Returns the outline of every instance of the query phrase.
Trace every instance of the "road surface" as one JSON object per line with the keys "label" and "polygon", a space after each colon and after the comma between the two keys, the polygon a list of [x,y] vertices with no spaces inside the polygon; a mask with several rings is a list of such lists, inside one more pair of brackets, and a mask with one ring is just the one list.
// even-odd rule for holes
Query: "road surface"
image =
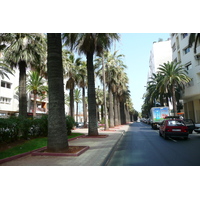
{"label": "road surface", "polygon": [[183,138],[174,139],[170,138],[166,140],[162,137],[159,136],[158,130],[152,130],[151,126],[140,122],[136,122],[131,124],[129,130],[122,138],[119,142],[109,161],[107,163],[108,166],[200,166],[200,134],[195,134],[197,133],[190,134],[188,140],[184,140]]}

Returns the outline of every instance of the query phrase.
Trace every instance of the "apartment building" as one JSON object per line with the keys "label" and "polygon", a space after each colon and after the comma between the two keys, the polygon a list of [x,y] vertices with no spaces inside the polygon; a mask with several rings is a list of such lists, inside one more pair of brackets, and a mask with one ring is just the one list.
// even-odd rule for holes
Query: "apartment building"
{"label": "apartment building", "polygon": [[188,76],[192,78],[192,81],[186,86],[184,91],[183,92],[182,97],[184,104],[184,112],[185,118],[189,118],[193,119],[196,123],[200,123],[200,44],[197,45],[196,54],[194,54],[194,45],[190,48],[189,49],[188,42],[190,33],[171,33],[171,38],[172,56],[172,60],[175,62],[180,62],[182,66],[186,67],[185,68],[188,72]]}
{"label": "apartment building", "polygon": [[152,48],[150,52],[149,64],[148,81],[149,81],[153,73],[157,73],[158,69],[163,63],[170,62],[172,61],[172,55],[171,44],[171,40],[169,39],[165,41],[155,42],[154,41]]}
{"label": "apartment building", "polygon": [[[151,78],[153,73],[157,74],[156,73],[158,72],[158,68],[164,63],[170,62],[172,61],[172,57],[171,40],[169,39],[165,41],[155,42],[154,41],[152,48],[150,52],[149,65],[149,70],[147,80],[147,82],[150,81],[150,77]],[[172,105],[169,101],[169,107],[172,111]]]}
{"label": "apartment building", "polygon": [[19,77],[19,73],[17,73],[18,70],[17,69],[15,74],[15,75],[8,74],[9,78],[8,79],[5,75],[3,78],[0,76],[0,113],[0,117],[6,117],[13,114],[17,113],[19,108],[18,107],[19,102],[16,87],[17,89]]}

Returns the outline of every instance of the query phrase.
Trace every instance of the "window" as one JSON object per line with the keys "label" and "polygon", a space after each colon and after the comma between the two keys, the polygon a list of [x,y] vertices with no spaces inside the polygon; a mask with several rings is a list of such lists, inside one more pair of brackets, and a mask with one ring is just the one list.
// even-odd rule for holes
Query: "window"
{"label": "window", "polygon": [[173,51],[173,53],[176,49],[175,43],[172,47]]}
{"label": "window", "polygon": [[10,104],[11,102],[11,98],[1,97],[0,98],[0,103],[3,104]]}
{"label": "window", "polygon": [[189,70],[193,67],[192,66],[191,62],[190,62],[186,64],[185,67],[188,71]]}
{"label": "window", "polygon": [[188,36],[188,33],[183,33],[182,36],[183,39]]}
{"label": "window", "polygon": [[5,87],[5,82],[1,81],[1,87]]}
{"label": "window", "polygon": [[185,54],[189,53],[190,52],[190,48],[188,47],[183,50]]}
{"label": "window", "polygon": [[11,89],[11,83],[5,82],[6,81],[1,81],[1,87],[2,87],[6,88]]}

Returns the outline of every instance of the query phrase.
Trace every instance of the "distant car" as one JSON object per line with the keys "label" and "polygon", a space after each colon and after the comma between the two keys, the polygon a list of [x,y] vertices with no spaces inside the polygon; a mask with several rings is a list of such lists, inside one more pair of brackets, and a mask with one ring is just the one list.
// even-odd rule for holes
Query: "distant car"
{"label": "distant car", "polygon": [[159,135],[164,137],[166,139],[169,137],[184,137],[184,139],[187,139],[189,134],[188,128],[184,122],[182,120],[178,119],[171,119],[167,120],[164,120],[161,124],[159,128]]}
{"label": "distant car", "polygon": [[82,122],[76,122],[75,121],[76,127],[81,127],[85,124]]}

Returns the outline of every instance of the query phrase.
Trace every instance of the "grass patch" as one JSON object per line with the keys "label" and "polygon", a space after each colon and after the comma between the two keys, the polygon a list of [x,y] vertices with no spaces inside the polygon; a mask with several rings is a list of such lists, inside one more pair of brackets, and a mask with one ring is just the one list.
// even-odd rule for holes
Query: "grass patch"
{"label": "grass patch", "polygon": [[[31,151],[33,150],[47,146],[47,137],[41,137],[43,138],[38,138],[32,139],[28,141],[26,141],[22,144],[0,152],[0,159],[2,159],[16,155]],[[72,134],[68,136],[68,139],[83,135],[85,134],[77,133],[72,133]]]}

